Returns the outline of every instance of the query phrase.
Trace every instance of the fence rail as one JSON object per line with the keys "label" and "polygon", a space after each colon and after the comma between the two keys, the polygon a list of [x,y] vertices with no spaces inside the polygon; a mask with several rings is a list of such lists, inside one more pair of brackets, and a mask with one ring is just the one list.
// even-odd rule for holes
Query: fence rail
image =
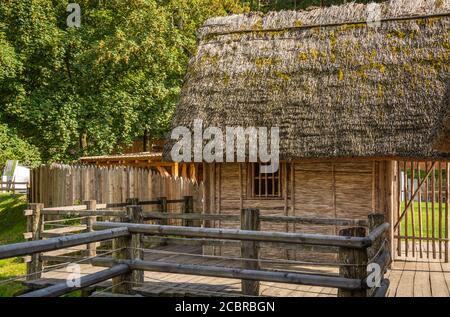
{"label": "fence rail", "polygon": [[[81,289],[111,278],[113,279],[112,293],[127,295],[131,294],[133,285],[143,284],[143,271],[153,271],[241,279],[243,295],[259,295],[259,281],[286,283],[338,288],[338,296],[385,296],[389,282],[383,276],[390,262],[390,256],[385,238],[390,224],[384,223],[384,216],[380,214],[371,214],[367,221],[359,220],[336,220],[341,224],[354,225],[341,230],[339,235],[331,235],[259,231],[260,221],[279,221],[281,217],[260,216],[258,209],[242,209],[240,217],[241,229],[229,229],[207,228],[187,226],[171,226],[163,224],[144,224],[145,216],[149,217],[143,209],[144,204],[136,199],[128,199],[124,210],[107,210],[106,207],[117,208],[117,204],[97,205],[95,201],[87,201],[84,206],[76,206],[60,208],[44,208],[42,204],[31,204],[24,214],[28,217],[29,242],[0,246],[0,259],[32,254],[26,270],[34,280],[39,278],[43,267],[42,262],[45,258],[42,253],[86,244],[89,252],[89,263],[108,268],[99,272],[84,276],[76,289]],[[149,261],[144,259],[142,250],[147,239],[154,241],[170,241],[218,244],[232,244],[241,248],[241,268],[211,265],[180,263],[170,263],[163,261]],[[320,248],[337,253],[339,260],[339,275],[299,273],[288,271],[261,270],[259,248],[264,245]],[[44,236],[44,217],[48,215],[72,216],[89,220],[83,230],[90,231],[41,240]],[[187,196],[169,203],[182,204],[183,210],[187,212],[183,221],[208,220],[211,215],[203,215],[192,213],[192,197]],[[59,296],[75,289],[63,283],[23,295],[25,296]],[[112,257],[98,257],[96,247],[98,242],[112,239]],[[375,262],[380,268],[381,276],[379,285],[372,284],[371,276],[367,272],[367,265]],[[121,222],[95,222],[97,216],[119,217]],[[167,213],[162,212],[150,217],[158,216],[158,221],[170,219]],[[325,219],[315,219],[318,223],[334,225],[333,221]],[[163,210],[168,200],[160,198],[156,201]],[[299,221],[311,223],[311,219],[299,217],[289,217]],[[50,223],[58,223],[58,220],[51,220]],[[67,261],[68,257],[61,257]]]}

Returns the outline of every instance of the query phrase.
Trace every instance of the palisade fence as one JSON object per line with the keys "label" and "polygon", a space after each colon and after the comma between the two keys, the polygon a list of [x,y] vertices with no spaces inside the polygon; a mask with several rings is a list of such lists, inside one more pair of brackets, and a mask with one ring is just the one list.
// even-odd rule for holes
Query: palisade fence
{"label": "palisade fence", "polygon": [[[136,198],[142,201],[158,199],[164,197],[169,200],[182,198],[184,196],[192,196],[195,210],[202,210],[203,184],[198,184],[188,179],[163,176],[148,169],[131,167],[101,167],[89,165],[71,165],[54,164],[47,166],[42,166],[32,170],[31,174],[29,199],[31,203],[41,203],[48,207],[79,205],[88,200],[95,200],[99,203],[125,202],[129,198]],[[169,205],[167,212],[175,211],[176,205]]]}

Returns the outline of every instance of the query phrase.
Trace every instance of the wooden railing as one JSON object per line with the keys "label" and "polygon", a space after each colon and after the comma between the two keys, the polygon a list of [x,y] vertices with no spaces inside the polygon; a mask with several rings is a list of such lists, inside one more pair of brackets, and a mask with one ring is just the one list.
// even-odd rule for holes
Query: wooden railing
{"label": "wooden railing", "polygon": [[[29,266],[29,273],[37,279],[42,269],[42,262],[39,258],[40,253],[86,244],[94,246],[98,242],[113,239],[113,247],[112,257],[94,257],[90,262],[95,265],[110,268],[82,277],[78,286],[70,287],[63,283],[26,294],[24,296],[58,296],[74,290],[87,287],[108,279],[113,278],[112,293],[131,294],[133,285],[140,285],[144,280],[143,271],[150,271],[242,279],[242,292],[246,295],[259,295],[259,281],[299,284],[323,287],[338,288],[338,296],[385,296],[389,283],[384,274],[390,262],[390,257],[385,237],[389,224],[384,222],[384,216],[380,214],[371,214],[365,223],[368,227],[368,235],[364,226],[352,226],[341,230],[339,236],[331,235],[261,231],[257,231],[261,220],[257,209],[245,209],[241,211],[241,229],[227,229],[143,224],[146,214],[143,210],[143,204],[127,205],[125,211],[117,211],[97,209],[105,207],[90,201],[84,206],[68,210],[52,208],[44,209],[40,204],[33,204],[27,214],[30,220],[29,225],[34,241],[0,246],[0,259],[19,256],[30,255],[35,258]],[[157,237],[164,239],[196,239],[192,241],[236,242],[241,246],[242,268],[221,267],[212,265],[200,265],[154,261],[146,261],[143,256],[144,236]],[[332,248],[337,251],[339,262],[339,275],[295,273],[291,271],[276,271],[261,269],[259,262],[259,248],[263,243]],[[40,226],[42,222],[40,215],[49,214],[53,215],[58,214],[79,216],[82,212],[90,217],[114,215],[128,222],[94,222],[92,218],[89,230],[100,230],[40,240]],[[368,268],[378,268],[379,275],[368,272]]]}

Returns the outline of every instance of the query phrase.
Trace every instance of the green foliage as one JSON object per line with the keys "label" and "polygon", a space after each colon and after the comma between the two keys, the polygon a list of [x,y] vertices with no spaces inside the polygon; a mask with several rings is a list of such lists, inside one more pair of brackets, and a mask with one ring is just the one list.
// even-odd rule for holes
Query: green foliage
{"label": "green foliage", "polygon": [[[15,195],[8,195],[0,194],[0,245],[4,244],[20,242],[24,241],[22,235],[26,228],[26,221],[23,212],[26,207],[26,201],[25,196]],[[19,258],[13,258],[9,259],[0,260],[0,297],[8,297],[13,296],[21,292],[25,289],[20,282],[12,282],[1,284],[3,279],[4,280],[10,279],[16,276],[20,276],[26,274],[26,265],[21,262]]]}
{"label": "green foliage", "polygon": [[22,164],[33,167],[39,165],[40,161],[39,153],[38,149],[34,146],[28,143],[20,138],[4,124],[0,124],[0,168],[2,171],[7,159],[19,160]]}
{"label": "green foliage", "polygon": [[3,0],[0,4],[0,123],[8,124],[8,133],[39,149],[41,159],[44,163],[58,161],[69,162],[83,155],[97,155],[120,151],[137,137],[147,132],[151,138],[158,138],[166,133],[178,96],[189,58],[196,53],[196,31],[208,17],[245,12],[250,9],[263,11],[287,9],[301,9],[313,5],[340,4],[343,0],[277,0],[116,0],[100,1],[82,0],[76,1],[82,9],[81,28],[70,28],[66,26],[68,0],[59,1],[47,0]]}
{"label": "green foliage", "polygon": [[195,51],[196,42],[195,31],[208,17],[243,11],[238,0],[143,0],[77,1],[82,11],[81,28],[66,28],[68,1],[36,0],[4,0],[0,5],[0,79],[2,86],[0,93],[0,121],[6,122],[25,139],[39,148],[44,161],[70,161],[84,154],[106,154],[113,151],[120,152],[123,145],[130,144],[134,138],[146,131],[154,138],[162,136],[167,130],[189,59]]}

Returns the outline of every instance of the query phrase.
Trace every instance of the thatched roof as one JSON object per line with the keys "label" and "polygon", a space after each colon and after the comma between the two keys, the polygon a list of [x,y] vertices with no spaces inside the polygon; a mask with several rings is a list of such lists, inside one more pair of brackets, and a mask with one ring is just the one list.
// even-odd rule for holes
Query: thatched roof
{"label": "thatched roof", "polygon": [[[272,12],[265,15],[254,13],[209,19],[199,31],[199,45],[197,54],[190,62],[189,68],[171,127],[182,126],[192,127],[193,119],[202,119],[206,126],[280,127],[280,159],[346,157],[397,157],[420,158],[438,157],[449,158],[450,117],[449,102],[450,0],[396,0],[382,4],[382,20],[380,28],[369,27],[366,23],[367,11],[365,5],[352,3],[309,11],[292,11]],[[165,158],[170,160],[170,150],[173,143],[169,141],[165,147]]]}

